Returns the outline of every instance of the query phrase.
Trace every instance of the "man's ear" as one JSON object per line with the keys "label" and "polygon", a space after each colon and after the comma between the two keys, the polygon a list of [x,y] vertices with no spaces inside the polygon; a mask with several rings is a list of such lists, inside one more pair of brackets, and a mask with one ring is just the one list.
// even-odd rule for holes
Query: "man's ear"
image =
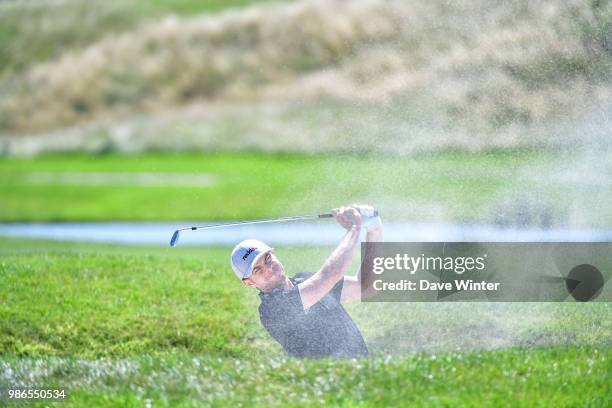
{"label": "man's ear", "polygon": [[244,278],[246,279],[242,279],[242,283],[246,286],[251,287],[255,287],[255,283],[249,278]]}

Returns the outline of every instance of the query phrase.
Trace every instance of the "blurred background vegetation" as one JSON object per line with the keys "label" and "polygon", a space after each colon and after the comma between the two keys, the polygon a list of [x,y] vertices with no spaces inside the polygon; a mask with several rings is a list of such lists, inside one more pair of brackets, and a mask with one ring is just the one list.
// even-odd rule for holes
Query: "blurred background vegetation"
{"label": "blurred background vegetation", "polygon": [[[189,0],[88,2],[82,0],[6,1],[0,2],[0,155],[6,156],[0,176],[4,204],[0,203],[0,218],[5,220],[164,219],[165,207],[142,213],[124,212],[121,198],[136,194],[137,185],[110,192],[108,186],[89,196],[84,184],[79,191],[39,172],[79,172],[122,171],[137,153],[149,167],[135,166],[141,171],[175,171],[181,159],[145,158],[149,153],[201,153],[205,156],[186,158],[183,171],[216,173],[220,181],[231,179],[230,165],[215,167],[209,163],[234,163],[236,168],[248,169],[248,163],[232,155],[242,151],[255,156],[257,173],[266,173],[269,191],[240,211],[230,191],[244,190],[244,181],[173,198],[181,202],[221,196],[230,206],[218,213],[190,208],[165,218],[215,218],[272,215],[280,208],[301,211],[360,199],[378,202],[391,216],[423,220],[494,222],[520,212],[523,225],[540,218],[553,219],[552,226],[610,226],[612,114],[612,2],[603,0],[427,1],[255,1],[243,0],[198,2]],[[61,209],[69,199],[79,201],[79,197],[97,197],[100,204],[73,212]],[[165,191],[148,189],[139,201],[168,204]],[[48,153],[87,154],[51,160],[19,159]],[[89,153],[128,155],[105,162],[87,160]],[[310,160],[306,175],[297,172],[292,160]],[[360,170],[359,157],[369,157],[368,165]],[[415,166],[403,164],[401,157],[412,159]],[[213,160],[211,154],[228,154]]]}
{"label": "blurred background vegetation", "polygon": [[[268,2],[244,8],[252,1],[123,1],[94,2],[68,0],[60,1],[4,1],[0,6],[0,131],[6,135],[3,152],[20,151],[11,141],[28,135],[53,133],[67,128],[79,134],[77,146],[86,149],[88,138],[109,139],[97,149],[235,149],[238,145],[248,149],[313,151],[362,150],[409,152],[445,148],[481,149],[496,146],[552,145],[578,143],[593,135],[560,134],[559,126],[610,107],[612,68],[612,7],[609,1],[469,1],[465,2],[329,1]],[[61,140],[53,146],[28,146],[33,150],[63,150]]]}

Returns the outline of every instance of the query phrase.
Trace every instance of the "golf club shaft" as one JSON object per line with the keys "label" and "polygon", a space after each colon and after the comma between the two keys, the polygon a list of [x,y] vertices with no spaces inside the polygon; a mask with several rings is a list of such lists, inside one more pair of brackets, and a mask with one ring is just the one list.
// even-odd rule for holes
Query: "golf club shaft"
{"label": "golf club shaft", "polygon": [[179,229],[179,231],[192,230],[197,230],[218,228],[225,227],[251,224],[270,223],[275,222],[294,221],[310,219],[327,218],[333,217],[332,213],[324,213],[320,214],[316,214],[297,216],[284,217],[278,218],[264,219],[244,221],[235,222],[218,224],[205,226],[200,226],[188,227]]}
{"label": "golf club shaft", "polygon": [[[245,225],[256,224],[279,222],[294,221],[311,219],[332,218],[334,214],[330,213],[322,213],[320,214],[315,214],[298,216],[294,216],[277,218],[253,220],[226,223],[204,226],[197,226],[181,228],[175,231],[170,241],[170,246],[173,247],[177,244],[180,232],[189,230],[193,231],[198,230],[203,230],[226,227]],[[374,216],[378,215],[378,211],[374,211]]]}

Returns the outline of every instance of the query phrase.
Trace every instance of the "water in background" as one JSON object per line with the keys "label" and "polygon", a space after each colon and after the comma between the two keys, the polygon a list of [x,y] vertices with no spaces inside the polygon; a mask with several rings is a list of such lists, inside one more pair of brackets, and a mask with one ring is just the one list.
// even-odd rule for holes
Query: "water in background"
{"label": "water in background", "polygon": [[[420,223],[386,223],[384,227],[385,241],[392,242],[410,241],[421,242],[464,242],[471,241],[494,242],[531,242],[535,241],[568,242],[612,241],[612,230],[598,229],[552,229],[503,227],[492,225],[430,224]],[[177,228],[195,225],[202,226],[208,223],[43,223],[21,224],[0,224],[0,236],[34,238],[58,240],[99,242],[138,245],[169,245],[170,236]],[[279,224],[250,225],[204,231],[185,231],[180,234],[179,245],[203,246],[216,245],[234,245],[241,240],[254,237],[273,245],[333,245],[341,239],[344,230],[336,224],[319,221],[310,223],[298,222]]]}

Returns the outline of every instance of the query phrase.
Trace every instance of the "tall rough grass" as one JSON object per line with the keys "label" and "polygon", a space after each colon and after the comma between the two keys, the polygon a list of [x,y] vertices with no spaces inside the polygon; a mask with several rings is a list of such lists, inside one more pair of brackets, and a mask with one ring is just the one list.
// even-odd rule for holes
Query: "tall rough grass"
{"label": "tall rough grass", "polygon": [[21,71],[36,63],[47,62],[57,58],[67,52],[78,52],[110,33],[121,33],[133,28],[143,21],[159,18],[169,13],[185,16],[213,12],[254,2],[262,2],[266,0],[157,0],[153,2],[146,0],[107,0],[100,2],[85,0],[6,0],[0,2],[0,76]]}
{"label": "tall rough grass", "polygon": [[474,0],[461,2],[435,0],[412,2],[372,0],[361,1],[305,0],[294,3],[252,7],[211,16],[191,18],[173,17],[152,21],[124,34],[110,34],[83,50],[70,53],[5,78],[0,85],[0,130],[11,134],[43,131],[86,122],[125,117],[144,112],[158,112],[197,101],[232,103],[330,98],[340,101],[408,105],[415,100],[426,100],[440,125],[459,124],[484,132],[523,123],[554,121],[585,110],[612,96],[612,2],[583,0],[497,1]]}
{"label": "tall rough grass", "polygon": [[119,0],[106,0],[103,6],[94,6],[89,2],[77,0],[41,0],[37,1],[21,0],[8,0],[0,3],[0,75],[16,74],[39,62],[57,59],[67,52],[82,49],[96,41],[107,32],[118,32],[129,28],[139,17],[135,10],[124,7]]}

